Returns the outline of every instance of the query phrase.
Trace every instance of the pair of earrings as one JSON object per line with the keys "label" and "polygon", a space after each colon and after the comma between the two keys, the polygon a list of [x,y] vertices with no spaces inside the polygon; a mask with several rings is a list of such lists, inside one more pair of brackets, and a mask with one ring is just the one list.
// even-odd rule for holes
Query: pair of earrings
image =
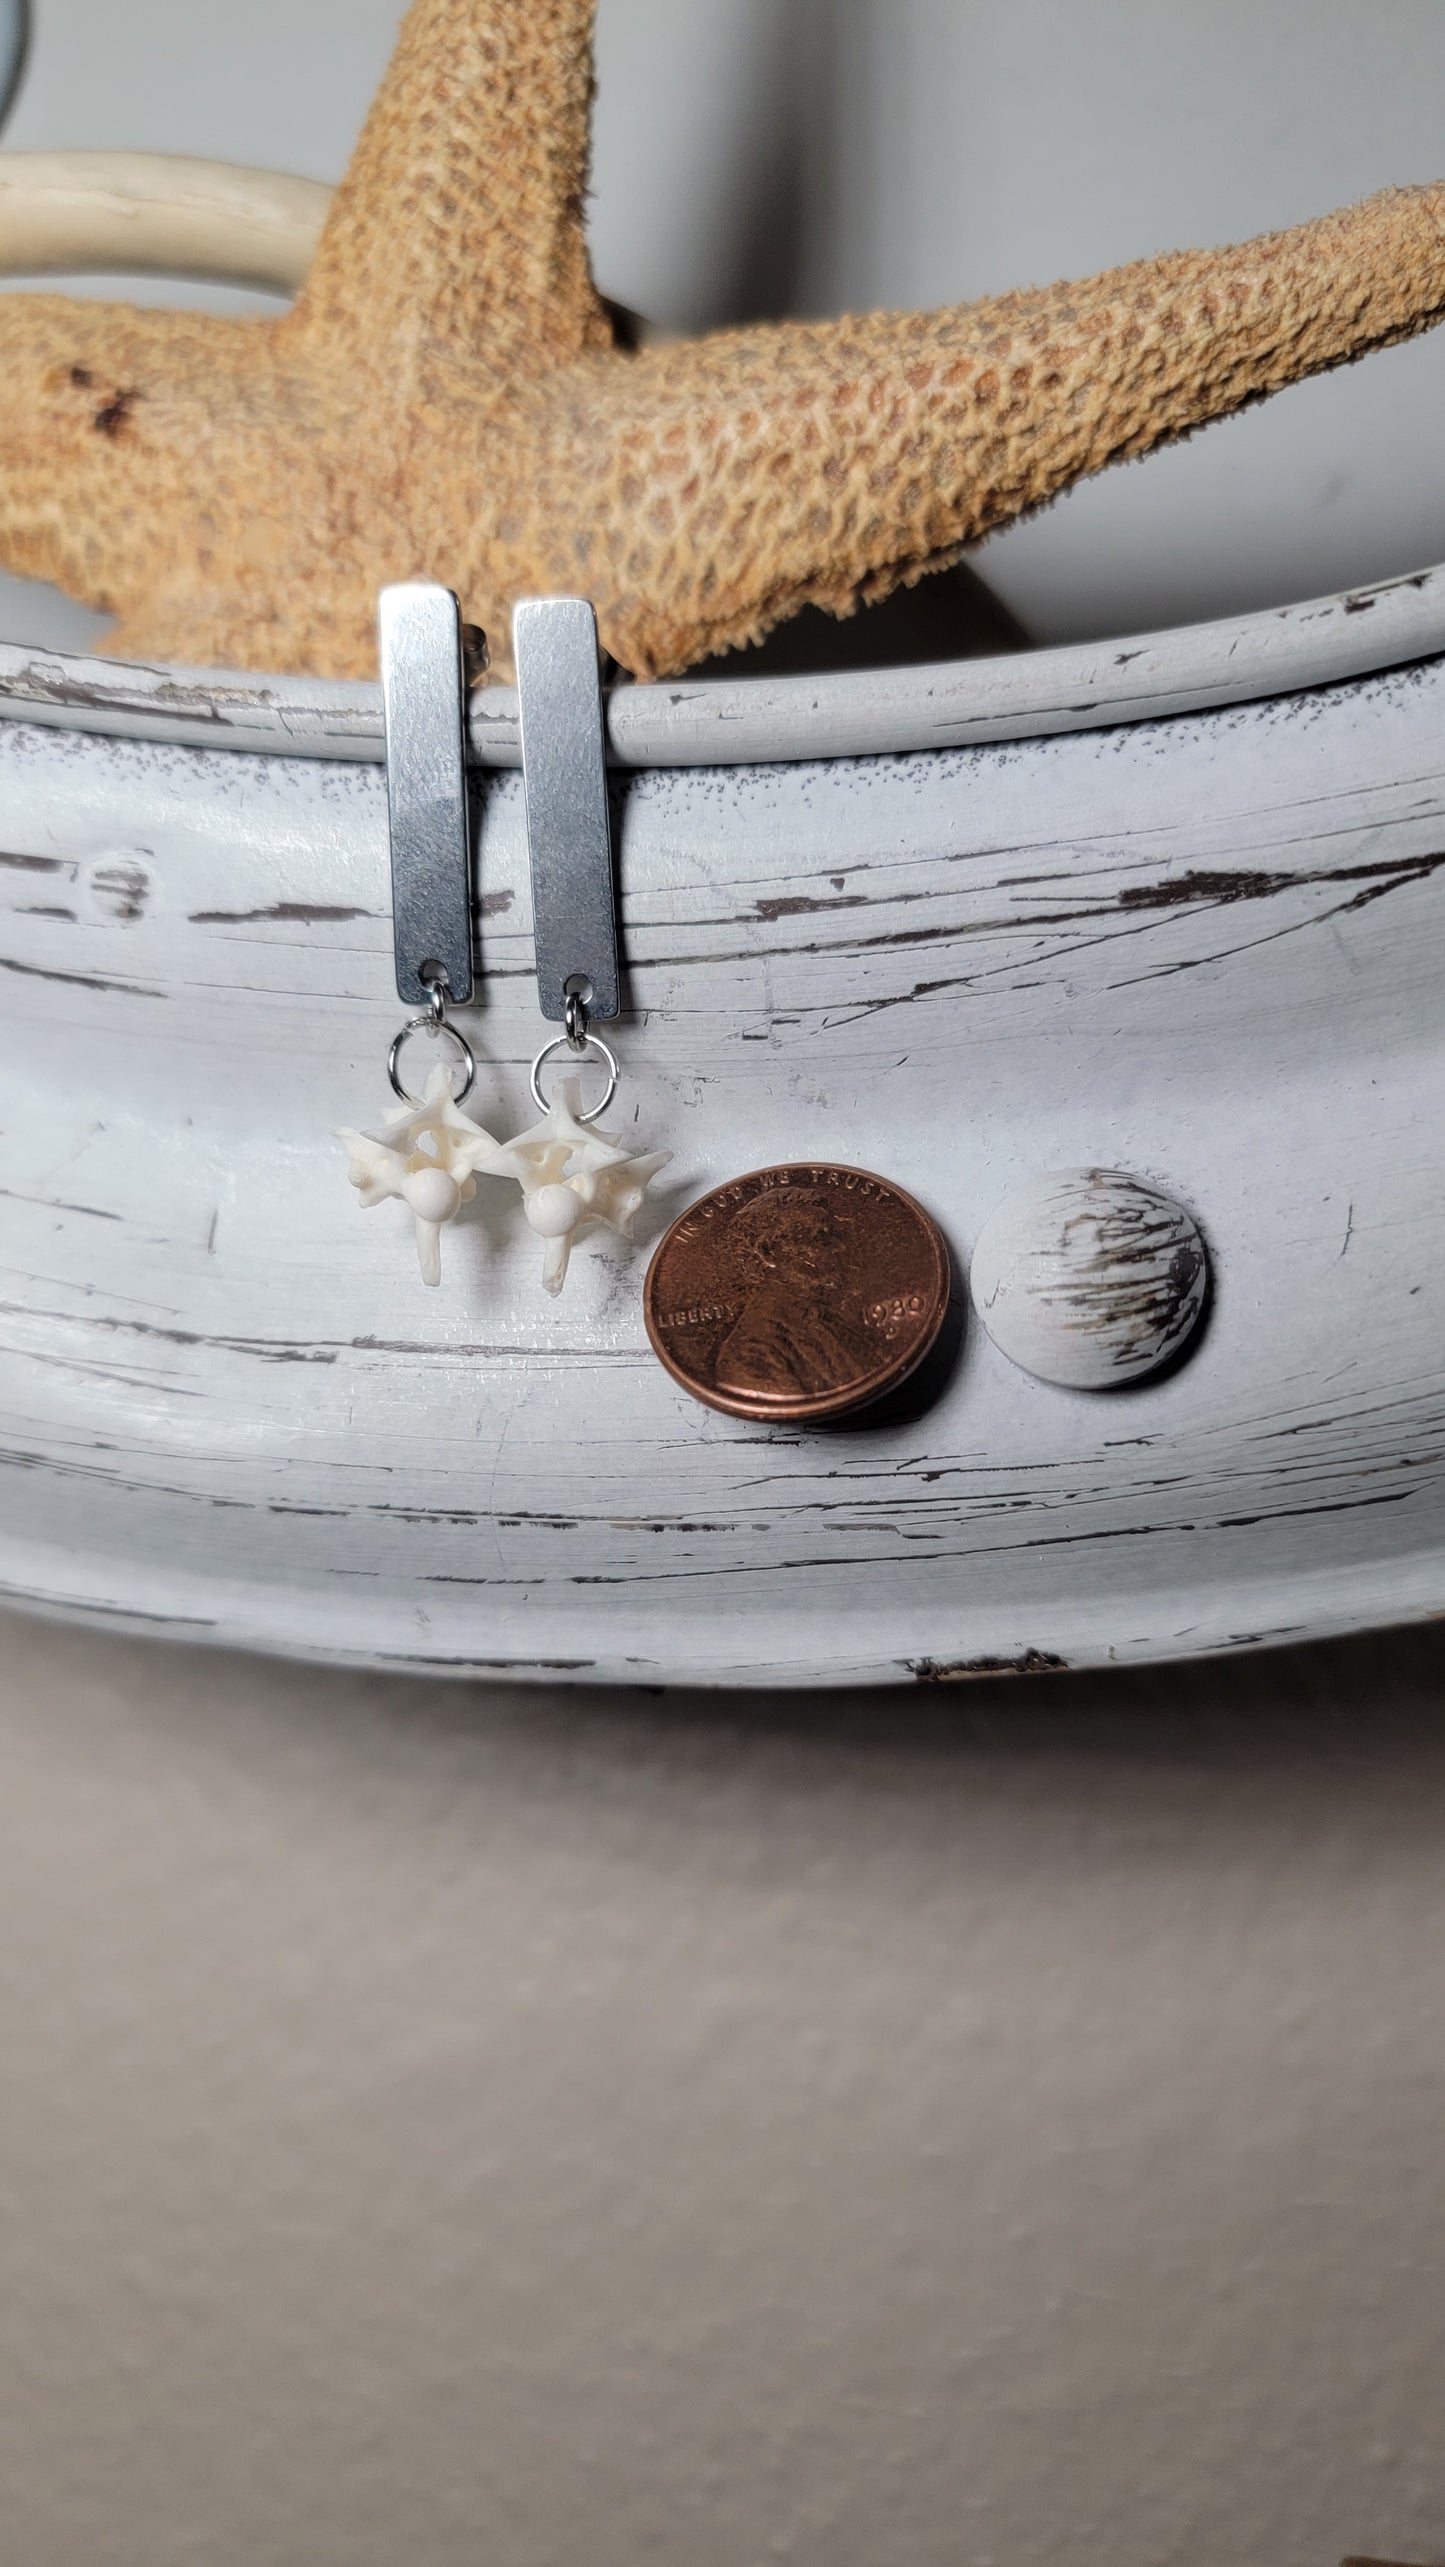
{"label": "pair of earrings", "polygon": [[[538,1051],[530,1078],[541,1121],[504,1142],[464,1110],[477,1065],[447,1009],[473,995],[472,896],[462,624],[454,595],[427,583],[382,592],[380,636],[398,995],[415,1006],[387,1056],[398,1107],[378,1130],[340,1133],[363,1208],[398,1199],[411,1211],[423,1281],[441,1281],[441,1233],[490,1177],[516,1184],[527,1224],[544,1245],[542,1285],[559,1293],[577,1241],[600,1230],[625,1240],[668,1151],[635,1153],[599,1124],[619,1085],[619,1062],[592,1025],[619,1013],[617,935],[595,616],[585,600],[556,597],[517,606],[514,638],[540,1010],[563,1029]],[[805,1422],[843,1416],[884,1396],[922,1362],[942,1331],[952,1282],[948,1251],[936,1224],[902,1188],[867,1171],[809,1161],[750,1172],[690,1205],[656,1248],[644,1289],[644,1318],[655,1352],[676,1381],[703,1403],[742,1417]],[[1094,1390],[1144,1378],[1180,1353],[1200,1320],[1209,1283],[1205,1246],[1186,1208],[1117,1169],[1058,1170],[1006,1200],[983,1227],[972,1257],[972,1298],[989,1337],[1020,1368],[1062,1387]],[[407,1093],[399,1065],[408,1040],[422,1033],[451,1042],[457,1061],[434,1068],[419,1099]],[[608,1073],[601,1101],[584,1111],[577,1068],[593,1053]],[[542,1072],[564,1050],[576,1064],[549,1102]]]}
{"label": "pair of earrings", "polygon": [[[619,1063],[592,1023],[618,1012],[616,925],[595,619],[585,600],[548,598],[517,607],[514,628],[540,1007],[565,1030],[542,1047],[532,1065],[531,1086],[542,1120],[509,1141],[500,1141],[463,1109],[477,1071],[471,1048],[446,1011],[473,996],[472,875],[466,752],[466,681],[460,608],[452,592],[430,583],[407,583],[381,592],[379,622],[397,986],[404,1003],[423,1002],[390,1045],[387,1074],[399,1103],[378,1130],[339,1132],[363,1209],[398,1199],[411,1211],[423,1282],[441,1282],[441,1230],[474,1198],[479,1175],[516,1183],[527,1224],[544,1243],[543,1286],[552,1295],[563,1289],[573,1245],[598,1229],[628,1240],[648,1185],[672,1154],[634,1153],[599,1124],[619,1084]],[[550,1102],[541,1083],[547,1064],[564,1048],[578,1063],[594,1052],[608,1071],[602,1100],[583,1111],[579,1075],[564,1076]],[[400,1062],[410,1037],[424,1033],[454,1046],[455,1062],[434,1066],[418,1099],[403,1084]]]}
{"label": "pair of earrings", "polygon": [[[669,1151],[632,1155],[614,1137],[595,1128],[595,1115],[580,1112],[581,1080],[565,1078],[537,1124],[503,1144],[462,1109],[472,1084],[469,1066],[461,1090],[454,1094],[452,1069],[440,1064],[432,1070],[419,1101],[397,1086],[402,1103],[377,1132],[344,1128],[338,1135],[347,1148],[349,1176],[364,1208],[399,1198],[412,1213],[422,1280],[430,1286],[441,1283],[440,1232],[475,1195],[478,1175],[510,1179],[519,1186],[526,1221],[544,1243],[543,1289],[556,1295],[565,1283],[572,1247],[591,1230],[606,1229],[627,1241],[650,1180],[670,1159]],[[462,1041],[440,1012],[435,1029]],[[406,1032],[427,1023],[418,1018]]]}

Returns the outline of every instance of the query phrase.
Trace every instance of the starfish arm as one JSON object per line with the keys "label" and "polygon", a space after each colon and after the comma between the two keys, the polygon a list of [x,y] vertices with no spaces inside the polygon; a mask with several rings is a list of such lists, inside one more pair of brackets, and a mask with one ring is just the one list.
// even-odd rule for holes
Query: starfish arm
{"label": "starfish arm", "polygon": [[1445,314],[1445,187],[1402,189],[1240,248],[1164,256],[1087,280],[947,310],[745,331],[641,354],[622,367],[578,366],[571,410],[537,472],[535,525],[578,535],[569,559],[554,535],[546,575],[589,589],[609,651],[640,678],[678,672],[712,650],[753,640],[807,602],[843,613],[956,558],[962,548],[1115,461],[1142,454],[1287,385],[1428,329]]}
{"label": "starfish arm", "polygon": [[533,369],[612,342],[612,326],[592,283],[581,216],[588,168],[594,0],[415,0],[331,212],[290,328],[354,346],[371,372],[392,386],[407,353],[438,345]]}
{"label": "starfish arm", "polygon": [[92,606],[126,615],[166,583],[175,549],[178,509],[184,514],[216,412],[217,387],[261,325],[47,295],[0,296],[0,562],[19,574],[54,580]]}

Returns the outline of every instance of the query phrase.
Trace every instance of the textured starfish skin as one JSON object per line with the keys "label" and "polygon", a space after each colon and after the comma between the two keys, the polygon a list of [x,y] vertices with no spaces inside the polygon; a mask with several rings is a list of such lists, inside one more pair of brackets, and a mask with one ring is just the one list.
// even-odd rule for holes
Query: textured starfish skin
{"label": "textured starfish skin", "polygon": [[932,312],[748,329],[632,354],[618,347],[589,273],[580,212],[586,179],[593,0],[414,0],[302,295],[283,319],[239,321],[26,294],[0,299],[0,560],[118,615],[118,654],[339,675],[372,673],[377,588],[421,575],[455,587],[507,673],[509,608],[520,595],[559,590],[591,597],[607,649],[638,677],[666,674],[764,632],[808,602],[842,613],[954,560],[965,546],[1115,460],[1138,455],[1289,383],[1425,330],[1445,314],[1445,187],[1404,189],[1237,249],[1165,256],[1090,279]]}

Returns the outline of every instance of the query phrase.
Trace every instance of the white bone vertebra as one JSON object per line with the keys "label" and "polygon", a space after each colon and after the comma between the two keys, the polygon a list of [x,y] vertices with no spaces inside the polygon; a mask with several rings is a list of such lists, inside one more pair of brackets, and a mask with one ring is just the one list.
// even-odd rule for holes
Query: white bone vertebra
{"label": "white bone vertebra", "polygon": [[579,1120],[580,1081],[566,1077],[543,1120],[497,1150],[486,1173],[509,1176],[521,1186],[528,1223],[546,1242],[543,1287],[555,1296],[564,1286],[573,1243],[600,1226],[627,1240],[651,1178],[670,1160],[670,1151],[631,1156],[616,1137]]}
{"label": "white bone vertebra", "polygon": [[348,1175],[366,1209],[388,1199],[403,1200],[412,1214],[423,1281],[433,1287],[441,1281],[440,1230],[475,1195],[475,1174],[497,1150],[498,1144],[453,1100],[450,1069],[440,1063],[430,1072],[421,1102],[390,1111],[380,1132],[365,1132],[343,1127],[337,1134],[348,1150]]}

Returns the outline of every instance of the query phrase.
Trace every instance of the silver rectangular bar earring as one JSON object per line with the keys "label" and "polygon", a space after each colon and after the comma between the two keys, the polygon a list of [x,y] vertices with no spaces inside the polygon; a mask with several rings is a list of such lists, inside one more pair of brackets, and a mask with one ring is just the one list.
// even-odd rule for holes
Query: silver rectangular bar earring
{"label": "silver rectangular bar earring", "polygon": [[[668,1151],[634,1154],[599,1125],[620,1083],[618,1056],[594,1028],[620,1012],[617,912],[606,773],[599,644],[594,610],[585,599],[560,597],[521,601],[513,612],[513,633],[533,903],[536,983],[540,1014],[565,1029],[542,1046],[531,1067],[531,1088],[543,1119],[504,1148],[495,1170],[520,1184],[526,1220],[545,1245],[542,1281],[548,1293],[561,1292],[574,1244],[600,1228],[628,1241],[649,1182],[671,1157]],[[606,1066],[602,1096],[584,1108],[580,1072],[590,1053]],[[549,1101],[543,1082],[545,1066],[565,1050],[574,1065]]]}

